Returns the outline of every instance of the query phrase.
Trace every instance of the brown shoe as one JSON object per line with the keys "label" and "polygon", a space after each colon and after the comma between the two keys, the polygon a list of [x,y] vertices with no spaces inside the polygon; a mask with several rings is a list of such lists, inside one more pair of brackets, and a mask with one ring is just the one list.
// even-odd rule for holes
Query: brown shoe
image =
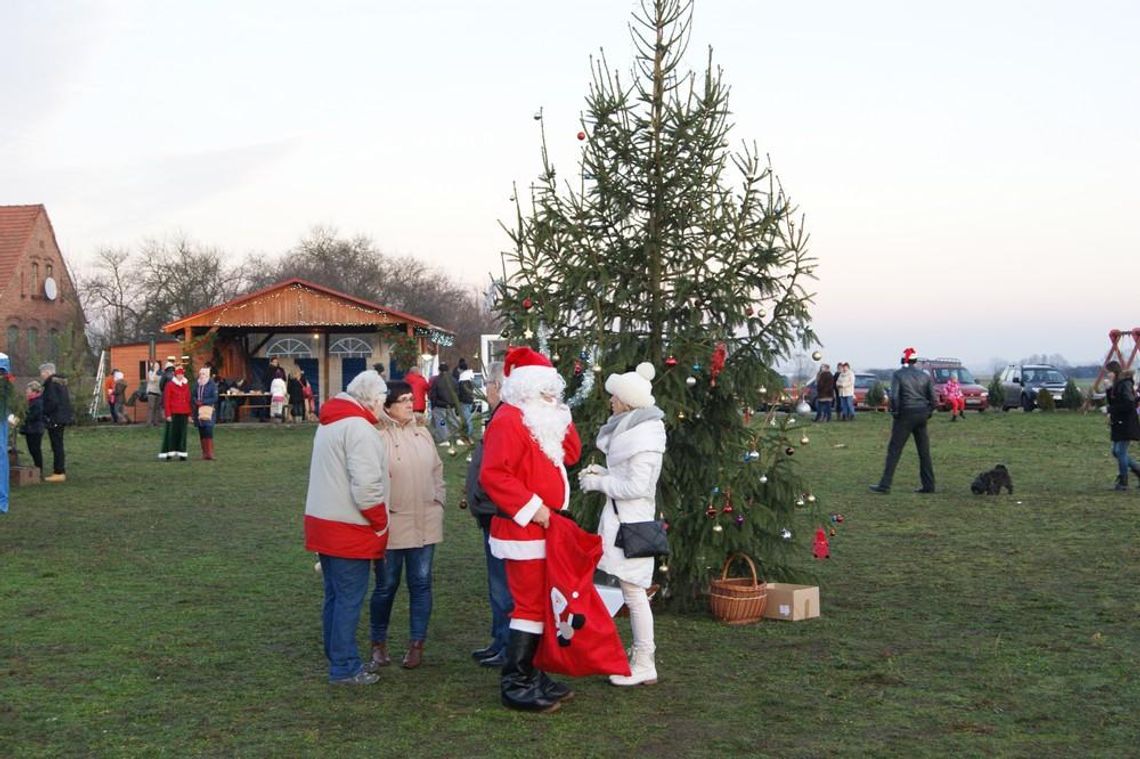
{"label": "brown shoe", "polygon": [[370,672],[374,672],[381,667],[388,666],[391,662],[391,660],[386,642],[373,642],[371,648],[371,659],[366,665],[366,670]]}
{"label": "brown shoe", "polygon": [[424,641],[420,640],[416,641],[411,641],[402,661],[402,667],[408,669],[413,669],[418,667],[422,662],[422,657]]}

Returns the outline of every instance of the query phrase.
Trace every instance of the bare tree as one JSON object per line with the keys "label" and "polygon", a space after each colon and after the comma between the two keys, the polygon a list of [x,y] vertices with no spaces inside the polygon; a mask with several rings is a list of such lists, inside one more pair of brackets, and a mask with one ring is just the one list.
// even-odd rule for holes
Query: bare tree
{"label": "bare tree", "polygon": [[456,333],[456,343],[444,353],[449,357],[472,356],[478,352],[480,333],[499,330],[496,316],[490,312],[486,293],[451,278],[447,273],[412,256],[392,257],[381,252],[371,239],[364,236],[340,237],[334,228],[314,227],[297,245],[276,261],[247,259],[248,285],[252,290],[294,277],[303,279],[410,314]]}
{"label": "bare tree", "polygon": [[221,250],[199,244],[184,236],[179,236],[169,241],[150,240],[143,242],[137,254],[125,249],[104,249],[97,254],[94,273],[78,281],[77,290],[89,322],[92,345],[103,346],[125,342],[146,340],[161,335],[164,324],[233,298],[248,288],[248,276],[244,265],[230,266],[225,263],[226,256]]}
{"label": "bare tree", "polygon": [[103,347],[136,339],[141,315],[139,308],[144,300],[141,284],[131,273],[131,255],[128,250],[105,248],[97,251],[94,272],[90,275],[77,277],[76,289],[83,309],[88,318],[88,333],[92,345]]}

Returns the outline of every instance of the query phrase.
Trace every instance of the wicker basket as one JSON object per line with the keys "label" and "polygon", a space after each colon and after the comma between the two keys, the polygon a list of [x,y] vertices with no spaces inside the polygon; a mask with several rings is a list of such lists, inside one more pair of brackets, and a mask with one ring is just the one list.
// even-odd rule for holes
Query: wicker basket
{"label": "wicker basket", "polygon": [[[710,606],[713,616],[728,625],[741,625],[754,623],[762,618],[767,600],[767,591],[766,584],[758,579],[756,566],[750,557],[742,553],[737,553],[729,556],[723,565],[721,578],[710,580]],[[731,564],[738,559],[743,559],[749,566],[752,577],[728,578],[728,572]]]}

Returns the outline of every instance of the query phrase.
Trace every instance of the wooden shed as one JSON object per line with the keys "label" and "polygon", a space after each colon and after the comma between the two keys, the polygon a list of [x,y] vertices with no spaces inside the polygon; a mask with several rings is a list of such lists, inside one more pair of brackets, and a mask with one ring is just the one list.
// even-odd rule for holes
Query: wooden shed
{"label": "wooden shed", "polygon": [[287,373],[303,372],[321,401],[341,391],[356,374],[377,364],[385,368],[386,379],[398,379],[411,364],[438,352],[438,347],[452,345],[453,333],[426,320],[295,277],[169,323],[162,328],[182,341],[182,353],[189,355],[195,367],[211,360],[219,376],[230,381],[245,381],[258,388],[268,389],[268,364],[275,357]]}
{"label": "wooden shed", "polygon": [[[128,392],[132,394],[142,388],[145,395],[146,371],[148,361],[164,362],[167,357],[175,356],[178,361],[181,357],[181,343],[173,337],[154,341],[114,345],[109,348],[109,362],[104,368],[108,377],[115,368],[121,370],[124,374],[128,387]],[[148,409],[146,403],[135,403],[124,408],[129,420],[133,422],[146,422]]]}

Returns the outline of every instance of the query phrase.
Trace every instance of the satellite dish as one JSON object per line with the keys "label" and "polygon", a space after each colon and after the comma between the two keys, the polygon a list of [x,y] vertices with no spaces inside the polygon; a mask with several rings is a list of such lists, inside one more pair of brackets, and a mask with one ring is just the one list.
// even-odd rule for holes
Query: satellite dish
{"label": "satellite dish", "polygon": [[44,293],[47,299],[52,301],[56,300],[58,293],[58,289],[56,281],[51,277],[46,277],[44,281]]}

